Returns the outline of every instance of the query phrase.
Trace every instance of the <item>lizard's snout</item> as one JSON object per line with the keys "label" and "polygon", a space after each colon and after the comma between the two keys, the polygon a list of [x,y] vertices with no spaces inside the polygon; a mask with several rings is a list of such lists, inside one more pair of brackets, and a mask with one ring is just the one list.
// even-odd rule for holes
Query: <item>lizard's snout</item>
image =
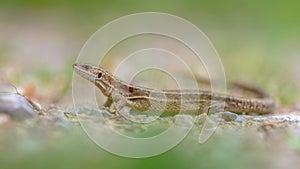
{"label": "lizard's snout", "polygon": [[74,65],[73,63],[73,68],[75,69],[79,69],[87,71],[92,68],[90,67],[92,66],[90,66],[86,64],[79,64],[75,63]]}

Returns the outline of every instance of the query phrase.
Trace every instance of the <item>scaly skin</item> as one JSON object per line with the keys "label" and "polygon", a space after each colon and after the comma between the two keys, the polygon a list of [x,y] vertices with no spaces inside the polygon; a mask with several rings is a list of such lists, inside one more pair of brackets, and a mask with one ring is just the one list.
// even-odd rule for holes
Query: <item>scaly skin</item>
{"label": "scaly skin", "polygon": [[104,105],[106,107],[113,112],[117,112],[125,106],[128,106],[140,112],[144,112],[149,110],[155,112],[160,112],[164,114],[173,115],[180,113],[197,114],[214,109],[214,111],[228,111],[236,113],[248,112],[249,113],[266,114],[272,112],[275,106],[274,100],[265,92],[257,88],[244,84],[238,83],[234,84],[235,86],[245,90],[247,90],[257,95],[259,98],[250,98],[237,97],[229,95],[216,93],[210,91],[198,90],[159,90],[137,86],[122,81],[111,74],[102,68],[88,64],[74,64],[73,67],[78,74],[96,85],[108,99]]}

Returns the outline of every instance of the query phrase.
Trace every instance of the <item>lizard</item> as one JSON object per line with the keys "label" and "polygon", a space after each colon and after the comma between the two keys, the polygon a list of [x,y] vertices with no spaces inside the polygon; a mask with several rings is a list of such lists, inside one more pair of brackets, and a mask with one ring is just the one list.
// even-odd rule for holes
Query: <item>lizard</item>
{"label": "lizard", "polygon": [[244,112],[248,113],[265,114],[272,113],[275,107],[275,101],[269,94],[258,88],[250,85],[239,83],[234,83],[235,86],[253,93],[258,96],[255,98],[249,98],[233,96],[233,95],[217,93],[212,91],[187,89],[183,90],[161,90],[139,86],[120,80],[103,68],[89,64],[74,64],[73,68],[75,72],[85,79],[91,82],[107,97],[107,100],[102,107],[109,109],[110,112],[115,113],[119,111],[124,107],[127,106],[139,112],[150,112],[148,111],[160,112],[167,115],[174,115],[179,113],[198,114],[212,107],[220,107],[216,111],[220,111],[224,110],[239,114]]}

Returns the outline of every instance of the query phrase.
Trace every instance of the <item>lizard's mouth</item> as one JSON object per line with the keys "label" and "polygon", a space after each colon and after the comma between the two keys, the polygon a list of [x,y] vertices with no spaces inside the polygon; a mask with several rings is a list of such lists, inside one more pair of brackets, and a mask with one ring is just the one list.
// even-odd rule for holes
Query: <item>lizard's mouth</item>
{"label": "lizard's mouth", "polygon": [[91,66],[84,64],[73,64],[73,68],[77,74],[86,79],[90,81],[91,82],[95,83],[96,79],[96,76],[90,71],[92,68]]}

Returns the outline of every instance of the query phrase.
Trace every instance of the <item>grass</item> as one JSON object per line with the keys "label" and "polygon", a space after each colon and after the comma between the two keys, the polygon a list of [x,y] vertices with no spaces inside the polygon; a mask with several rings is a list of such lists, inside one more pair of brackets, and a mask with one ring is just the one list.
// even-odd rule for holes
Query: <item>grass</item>
{"label": "grass", "polygon": [[[203,30],[215,46],[220,55],[225,69],[226,77],[230,80],[241,80],[256,84],[271,93],[281,104],[286,105],[299,101],[299,83],[294,74],[296,69],[299,50],[300,10],[298,1],[258,1],[245,2],[237,0],[231,0],[222,2],[212,1],[175,1],[171,0],[137,1],[133,0],[104,2],[93,0],[89,2],[47,0],[43,1],[33,0],[0,1],[1,14],[6,13],[10,20],[21,25],[15,30],[21,29],[26,19],[33,20],[38,18],[42,20],[52,15],[58,19],[67,18],[63,23],[57,22],[50,24],[57,25],[62,25],[69,31],[64,31],[67,38],[79,44],[84,44],[88,37],[101,26],[119,17],[136,12],[155,11],[170,13],[187,19]],[[207,144],[199,145],[197,140],[200,128],[194,129],[185,140],[173,149],[161,155],[145,159],[132,159],[124,158],[108,153],[94,144],[77,125],[66,129],[58,128],[44,128],[38,125],[28,128],[15,124],[7,126],[0,126],[1,137],[0,142],[0,162],[2,168],[130,168],[261,168],[272,167],[278,160],[276,151],[279,143],[275,142],[268,142],[262,139],[257,132],[251,129],[241,130],[220,130]],[[5,73],[7,67],[14,70],[9,74],[9,78],[13,84],[22,86],[28,82],[36,85],[37,90],[47,101],[62,95],[71,98],[71,88],[68,88],[72,77],[71,61],[63,70],[53,71],[50,64],[35,70],[18,70],[24,65],[14,65],[14,58],[10,57],[11,47],[9,38],[0,42],[0,52],[1,70]],[[295,149],[299,149],[299,139],[290,136],[286,141]],[[17,59],[34,63],[36,58],[24,58],[18,55]],[[147,133],[143,133],[137,136],[142,136],[159,132],[160,128],[155,128]],[[78,54],[80,47],[74,53],[74,58]],[[64,85],[68,87],[60,88]]]}

